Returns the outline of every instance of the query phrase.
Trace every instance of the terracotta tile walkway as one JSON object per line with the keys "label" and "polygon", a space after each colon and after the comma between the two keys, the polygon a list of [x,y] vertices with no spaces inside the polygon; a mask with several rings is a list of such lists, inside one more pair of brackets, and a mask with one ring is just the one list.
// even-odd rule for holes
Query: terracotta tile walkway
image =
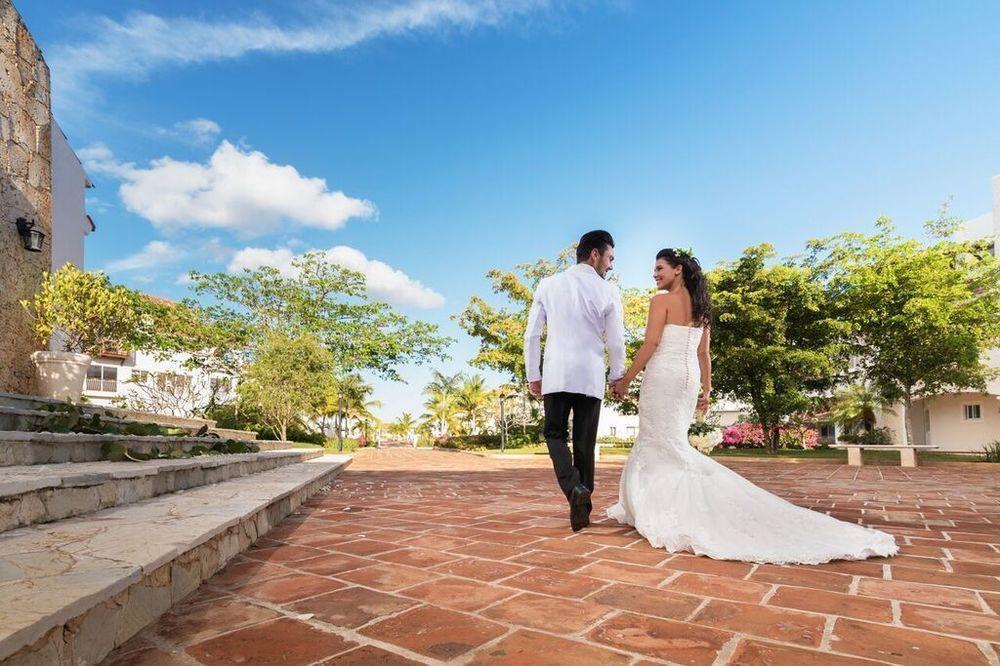
{"label": "terracotta tile walkway", "polygon": [[[184,603],[122,648],[111,661],[116,664],[219,664],[250,663],[397,664],[450,662],[476,664],[835,664],[880,662],[941,665],[999,664],[1000,646],[1000,492],[996,465],[942,464],[915,469],[869,466],[857,471],[832,462],[728,462],[741,473],[793,502],[894,532],[902,545],[902,555],[893,559],[797,567],[758,566],[654,551],[630,530],[605,522],[573,535],[546,459],[497,461],[460,453],[389,450],[363,453],[328,493],[316,497]],[[600,511],[615,499],[621,463],[601,463],[595,505]]]}

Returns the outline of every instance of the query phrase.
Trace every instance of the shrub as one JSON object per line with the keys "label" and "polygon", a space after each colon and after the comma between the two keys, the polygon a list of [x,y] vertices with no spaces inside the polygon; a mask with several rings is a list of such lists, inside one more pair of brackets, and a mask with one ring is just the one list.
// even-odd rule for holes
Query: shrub
{"label": "shrub", "polygon": [[726,448],[764,448],[766,445],[766,439],[762,428],[759,424],[743,421],[728,427],[723,430],[723,435],[722,446]]}
{"label": "shrub", "polygon": [[1000,462],[1000,440],[996,440],[983,447],[983,453],[986,461],[991,462]]}

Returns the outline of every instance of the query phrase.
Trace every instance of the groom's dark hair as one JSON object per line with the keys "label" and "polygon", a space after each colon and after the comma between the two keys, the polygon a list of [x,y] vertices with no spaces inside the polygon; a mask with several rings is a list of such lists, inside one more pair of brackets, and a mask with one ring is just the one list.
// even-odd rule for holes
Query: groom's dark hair
{"label": "groom's dark hair", "polygon": [[602,230],[595,230],[586,233],[581,237],[576,250],[577,262],[580,263],[586,261],[590,256],[595,248],[599,253],[604,254],[609,245],[612,249],[615,245],[613,238],[609,232]]}

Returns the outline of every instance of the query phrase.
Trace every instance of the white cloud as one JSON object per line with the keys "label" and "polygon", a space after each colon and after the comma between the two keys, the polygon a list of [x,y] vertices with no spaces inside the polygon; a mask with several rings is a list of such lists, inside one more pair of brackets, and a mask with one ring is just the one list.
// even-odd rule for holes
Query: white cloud
{"label": "white cloud", "polygon": [[110,262],[105,266],[109,272],[119,272],[149,269],[175,262],[185,256],[185,252],[179,248],[167,242],[156,240],[150,242],[138,252],[128,257]]}
{"label": "white cloud", "polygon": [[214,121],[206,118],[196,118],[189,120],[177,122],[170,128],[157,128],[156,133],[161,136],[171,137],[187,143],[198,145],[205,145],[213,143],[222,132],[221,126]]}
{"label": "white cloud", "polygon": [[349,218],[374,216],[374,204],[329,189],[324,179],[304,177],[293,166],[274,164],[264,153],[238,147],[224,140],[206,163],[181,161],[168,157],[159,158],[144,168],[131,163],[118,162],[110,150],[101,143],[82,149],[79,154],[89,172],[110,175],[123,181],[119,191],[122,201],[128,210],[147,219],[157,228],[166,231],[187,227],[228,229],[245,236],[254,236],[286,228],[290,225],[331,230],[341,228]]}
{"label": "white cloud", "polygon": [[68,100],[92,91],[95,79],[106,77],[140,79],[161,68],[235,59],[250,53],[320,53],[341,51],[375,38],[454,28],[464,29],[500,25],[512,19],[544,10],[564,0],[365,0],[349,4],[327,0],[319,0],[301,6],[295,21],[280,23],[263,14],[255,14],[245,18],[206,20],[183,17],[164,17],[140,11],[129,13],[121,22],[104,16],[88,19],[94,39],[82,43],[57,45],[49,51],[47,60],[52,70],[58,102],[71,111]]}
{"label": "white cloud", "polygon": [[[369,259],[361,251],[345,246],[337,246],[322,252],[328,261],[366,275],[369,294],[374,298],[396,305],[429,309],[440,308],[444,303],[444,297],[440,294],[404,273],[380,261]],[[228,270],[234,272],[266,266],[273,266],[284,276],[293,276],[295,272],[291,262],[298,256],[287,248],[270,249],[254,247],[247,247],[237,252],[229,263]]]}

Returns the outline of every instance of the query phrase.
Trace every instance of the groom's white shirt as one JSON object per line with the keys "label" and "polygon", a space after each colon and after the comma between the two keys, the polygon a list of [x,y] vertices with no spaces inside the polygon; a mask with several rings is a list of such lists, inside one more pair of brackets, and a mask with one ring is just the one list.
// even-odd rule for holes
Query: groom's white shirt
{"label": "groom's white shirt", "polygon": [[[581,263],[564,271],[541,280],[536,288],[525,335],[525,356],[528,382],[542,380],[542,394],[569,392],[604,398],[606,381],[604,349],[607,345],[610,361],[610,379],[615,381],[625,375],[625,355],[623,309],[619,290],[604,279],[588,264]],[[547,325],[547,337],[543,362],[541,348],[541,336]]]}

